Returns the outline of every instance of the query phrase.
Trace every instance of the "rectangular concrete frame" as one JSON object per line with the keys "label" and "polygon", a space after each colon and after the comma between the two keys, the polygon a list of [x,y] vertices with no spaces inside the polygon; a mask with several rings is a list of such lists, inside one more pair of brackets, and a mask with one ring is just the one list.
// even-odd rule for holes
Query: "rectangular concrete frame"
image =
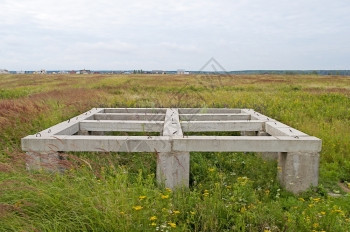
{"label": "rectangular concrete frame", "polygon": [[[94,108],[89,111],[38,133],[22,138],[22,150],[27,152],[27,158],[26,163],[29,170],[45,169],[51,171],[63,171],[64,167],[60,164],[64,161],[59,152],[68,151],[134,152],[157,152],[157,181],[169,188],[185,187],[189,186],[190,161],[190,152],[194,151],[203,152],[259,152],[266,157],[274,157],[278,159],[278,177],[282,185],[288,190],[294,193],[298,193],[304,191],[311,186],[318,186],[319,155],[322,141],[250,109],[202,108],[181,108],[177,109],[167,108]],[[214,132],[237,131],[243,136],[185,136],[183,132]],[[159,132],[160,136],[107,136],[103,133],[111,131],[134,132]]]}

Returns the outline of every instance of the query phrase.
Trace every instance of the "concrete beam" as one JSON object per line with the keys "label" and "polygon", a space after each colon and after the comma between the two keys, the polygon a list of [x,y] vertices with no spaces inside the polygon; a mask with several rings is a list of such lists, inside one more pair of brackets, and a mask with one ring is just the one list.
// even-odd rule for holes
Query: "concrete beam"
{"label": "concrete beam", "polygon": [[141,113],[98,113],[94,114],[94,119],[97,120],[130,120],[149,121],[164,121],[165,115],[165,114],[142,113]]}
{"label": "concrete beam", "polygon": [[173,138],[173,150],[180,151],[214,152],[280,152],[278,151],[287,152],[294,152],[298,151],[313,152],[317,152],[321,150],[321,140],[314,137],[307,137],[298,139],[287,136],[280,137],[266,136],[196,136],[186,136],[183,138]]}
{"label": "concrete beam", "polygon": [[140,121],[116,120],[110,121],[112,120],[102,120],[98,121],[94,120],[85,120],[80,122],[80,130],[85,131],[83,130],[90,131],[114,131],[137,132],[161,132],[163,128],[163,121]]}
{"label": "concrete beam", "polygon": [[305,137],[310,136],[300,131],[290,127],[284,124],[280,123],[271,122],[267,122],[265,123],[265,127],[266,133],[267,133],[273,136],[287,136],[296,137],[294,136],[301,137]]}
{"label": "concrete beam", "polygon": [[242,114],[239,113],[235,114],[180,114],[180,120],[183,121],[217,121],[230,120],[228,121],[237,120],[250,120],[251,118],[250,114]]}
{"label": "concrete beam", "polygon": [[22,150],[25,151],[50,152],[57,151],[73,151],[110,152],[156,152],[154,151],[168,152],[172,151],[169,136],[157,136],[153,137],[149,136],[85,136],[75,135],[73,136],[60,136],[42,137],[28,136],[22,139]]}
{"label": "concrete beam", "polygon": [[256,121],[183,121],[181,122],[182,128],[184,132],[207,132],[214,131],[218,132],[220,131],[224,132],[231,131],[258,131],[263,130],[263,126],[264,126],[263,122],[255,120]]}
{"label": "concrete beam", "polygon": [[214,152],[319,152],[321,149],[321,140],[314,137],[303,137],[299,139],[286,136],[277,137],[269,136],[187,136],[183,137],[179,136],[156,136],[152,137],[142,136],[60,136],[42,137],[28,136],[22,139],[22,150],[27,151],[103,151],[126,152],[130,151],[135,152],[154,152],[155,150],[159,152],[170,152],[172,151],[187,152],[195,151],[200,152],[205,152],[209,151]]}
{"label": "concrete beam", "polygon": [[242,113],[241,110],[242,109],[226,108],[180,108],[178,110],[180,115],[181,114],[211,114],[220,113],[225,114],[225,113],[229,114],[233,114]]}
{"label": "concrete beam", "polygon": [[165,113],[167,109],[165,108],[104,108],[104,112],[100,112],[103,113],[154,113],[165,114]]}
{"label": "concrete beam", "polygon": [[55,125],[51,127],[37,133],[36,136],[39,137],[43,137],[55,135],[72,135],[78,132],[79,128],[79,122],[86,119],[92,119],[94,114],[98,112],[100,112],[104,109],[98,108],[93,108],[93,109],[68,120]]}

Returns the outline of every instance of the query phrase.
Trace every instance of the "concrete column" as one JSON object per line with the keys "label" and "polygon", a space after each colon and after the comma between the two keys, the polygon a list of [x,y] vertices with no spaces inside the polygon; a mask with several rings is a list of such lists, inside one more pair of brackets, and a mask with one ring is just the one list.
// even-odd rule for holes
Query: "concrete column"
{"label": "concrete column", "polygon": [[63,173],[66,168],[65,161],[65,157],[64,157],[57,152],[26,152],[26,166],[27,170],[37,171],[42,170],[48,171],[51,172],[56,172]]}
{"label": "concrete column", "polygon": [[242,131],[240,132],[241,136],[256,136],[257,134],[257,132],[255,131]]}
{"label": "concrete column", "polygon": [[168,153],[158,153],[157,160],[157,179],[158,183],[164,184],[168,188],[172,189],[180,187],[189,187],[189,179],[190,161],[190,157],[189,152],[172,152]]}
{"label": "concrete column", "polygon": [[[172,189],[185,187],[189,187],[190,165],[190,152],[177,152],[173,151],[171,152],[159,152],[157,155],[157,179],[158,183]],[[177,109],[167,109],[164,121],[163,136],[168,136],[172,138],[178,137],[182,137],[183,134],[179,118],[179,113]]]}
{"label": "concrete column", "polygon": [[289,191],[294,193],[298,193],[307,190],[311,186],[318,186],[319,163],[320,155],[316,152],[282,152],[278,154],[278,177],[281,184]]}
{"label": "concrete column", "polygon": [[101,131],[92,131],[91,130],[90,135],[94,135],[101,136],[105,135],[105,132]]}
{"label": "concrete column", "polygon": [[89,135],[89,132],[86,130],[79,130],[77,133],[77,135]]}
{"label": "concrete column", "polygon": [[[259,153],[263,159],[268,161],[269,160],[277,160],[278,158],[278,152],[261,152]],[[257,134],[257,136],[270,136],[269,134],[263,131],[259,131]]]}

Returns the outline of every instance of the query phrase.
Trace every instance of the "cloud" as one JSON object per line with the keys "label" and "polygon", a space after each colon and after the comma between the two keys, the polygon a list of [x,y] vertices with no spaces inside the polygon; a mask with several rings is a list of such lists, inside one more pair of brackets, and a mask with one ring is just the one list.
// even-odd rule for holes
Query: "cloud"
{"label": "cloud", "polygon": [[96,68],[113,69],[117,66],[121,69],[132,69],[137,67],[145,69],[170,69],[185,68],[193,70],[199,69],[210,57],[214,57],[225,66],[226,70],[247,69],[308,69],[312,68],[323,69],[334,68],[349,69],[350,51],[348,44],[350,37],[350,3],[342,0],[310,0],[306,1],[266,0],[236,1],[222,0],[218,1],[200,0],[189,1],[181,0],[146,0],[142,1],[130,0],[103,0],[99,1],[85,0],[70,1],[66,0],[2,0],[0,4],[0,62],[4,68],[17,70],[21,68],[32,69],[79,66],[85,64]]}

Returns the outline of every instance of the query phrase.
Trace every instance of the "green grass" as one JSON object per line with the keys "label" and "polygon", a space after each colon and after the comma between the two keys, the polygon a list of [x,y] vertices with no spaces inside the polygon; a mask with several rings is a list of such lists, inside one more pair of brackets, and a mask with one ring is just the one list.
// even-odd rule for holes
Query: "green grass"
{"label": "green grass", "polygon": [[[350,197],[337,183],[350,184],[350,77],[301,75],[292,75],[202,76],[93,75],[49,75],[45,76],[27,75],[0,75],[0,231],[235,231],[350,231]],[[297,196],[285,191],[277,181],[276,161],[264,161],[258,155],[250,153],[191,153],[190,189],[168,190],[157,185],[155,180],[156,156],[152,153],[75,153],[65,154],[68,158],[70,167],[64,176],[43,172],[26,172],[24,156],[20,148],[20,138],[35,133],[87,110],[93,107],[217,107],[252,108],[314,136],[321,138],[323,142],[320,171],[320,185]],[[333,197],[327,193],[340,193],[340,197]],[[225,134],[210,133],[211,136]],[[144,135],[143,132],[131,135]]]}

